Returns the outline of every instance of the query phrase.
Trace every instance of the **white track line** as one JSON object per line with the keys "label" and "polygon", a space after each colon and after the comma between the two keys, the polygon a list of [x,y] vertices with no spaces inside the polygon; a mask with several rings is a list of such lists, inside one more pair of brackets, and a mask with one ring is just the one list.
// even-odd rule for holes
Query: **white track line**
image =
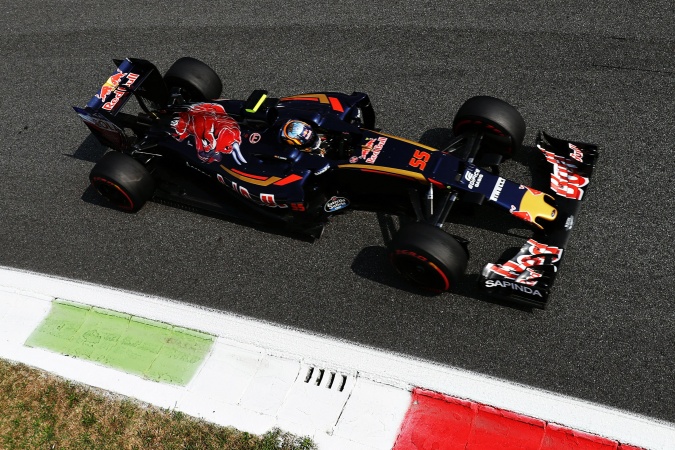
{"label": "white track line", "polygon": [[322,364],[376,383],[408,391],[415,386],[493,406],[649,449],[675,449],[675,424],[670,423],[525,386],[455,368],[347,342],[291,328],[160,298],[8,268],[0,268],[0,286],[4,291],[35,296],[60,298],[122,312],[206,332],[226,340],[263,349],[269,354],[302,361],[307,364]]}

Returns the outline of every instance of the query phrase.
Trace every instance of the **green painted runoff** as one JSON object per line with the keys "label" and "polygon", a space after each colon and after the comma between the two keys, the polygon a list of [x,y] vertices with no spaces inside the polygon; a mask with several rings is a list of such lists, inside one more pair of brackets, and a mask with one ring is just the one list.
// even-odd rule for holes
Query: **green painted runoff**
{"label": "green painted runoff", "polygon": [[207,355],[214,341],[214,337],[204,333],[108,310],[65,301],[58,300],[53,302],[50,312],[25,342],[26,346],[43,348],[70,356],[89,360],[155,381],[181,385],[186,385],[192,378]]}

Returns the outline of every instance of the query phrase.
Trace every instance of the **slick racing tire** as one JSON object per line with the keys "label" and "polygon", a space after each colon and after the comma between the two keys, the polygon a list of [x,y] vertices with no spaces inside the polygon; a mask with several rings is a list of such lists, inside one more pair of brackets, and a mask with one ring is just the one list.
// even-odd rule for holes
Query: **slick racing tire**
{"label": "slick racing tire", "polygon": [[165,85],[170,89],[176,87],[182,89],[188,96],[187,101],[206,101],[220,97],[222,90],[222,82],[219,76],[211,67],[199,60],[189,57],[184,57],[177,60],[169,69],[164,76]]}
{"label": "slick racing tire", "polygon": [[458,135],[470,131],[482,131],[489,150],[508,158],[512,156],[520,149],[526,133],[526,124],[519,112],[510,104],[497,98],[486,96],[477,96],[469,99],[462,105],[456,114],[453,123],[453,134]]}
{"label": "slick racing tire", "polygon": [[90,182],[102,196],[118,209],[128,212],[136,212],[152,197],[155,189],[154,179],[144,166],[128,155],[113,151],[103,156],[90,172]]}
{"label": "slick racing tire", "polygon": [[466,269],[468,261],[468,255],[464,247],[454,238],[442,230],[432,225],[423,223],[414,223],[402,227],[392,240],[389,246],[389,258],[397,272],[408,281],[427,290],[437,293],[450,290],[462,277]]}

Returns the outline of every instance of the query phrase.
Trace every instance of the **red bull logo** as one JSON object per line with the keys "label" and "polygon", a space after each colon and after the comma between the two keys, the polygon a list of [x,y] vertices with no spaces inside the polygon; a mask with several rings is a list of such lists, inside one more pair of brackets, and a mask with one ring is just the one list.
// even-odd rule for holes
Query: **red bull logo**
{"label": "red bull logo", "polygon": [[174,130],[172,137],[181,142],[189,137],[193,138],[199,159],[206,163],[221,162],[223,154],[231,154],[237,164],[247,163],[240,150],[241,134],[238,123],[228,115],[223,106],[215,103],[201,103],[192,106],[186,111],[180,113],[171,123]]}
{"label": "red bull logo", "polygon": [[541,229],[544,227],[538,222],[537,224],[537,219],[551,221],[555,219],[558,213],[557,209],[547,203],[546,198],[550,196],[528,186],[522,185],[519,188],[526,191],[521,199],[519,206],[511,205],[510,213],[520,219],[531,223]]}
{"label": "red bull logo", "polygon": [[376,160],[383,148],[387,141],[387,137],[381,137],[377,138],[368,138],[366,142],[361,146],[361,155],[357,157],[355,156],[350,158],[350,163],[356,163],[359,159],[363,160],[367,163],[374,164]]}
{"label": "red bull logo", "polygon": [[[124,86],[131,87],[140,75],[133,73],[125,73],[118,69],[116,73],[109,77],[107,81],[103,85],[100,90],[95,96],[97,98],[103,102],[102,108],[106,110],[111,111],[122,97],[126,96],[127,90]],[[108,101],[109,96],[114,93],[116,93],[114,97]],[[124,83],[121,82],[125,79]]]}

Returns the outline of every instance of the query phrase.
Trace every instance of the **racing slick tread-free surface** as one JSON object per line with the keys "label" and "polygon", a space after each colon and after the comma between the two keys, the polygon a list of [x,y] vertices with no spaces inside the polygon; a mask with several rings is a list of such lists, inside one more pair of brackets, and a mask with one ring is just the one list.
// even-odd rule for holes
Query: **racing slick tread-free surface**
{"label": "racing slick tread-free surface", "polygon": [[213,99],[220,97],[222,90],[222,82],[218,74],[209,66],[205,63],[192,57],[183,57],[179,59],[169,68],[164,77],[165,82],[168,87],[178,87],[187,91],[193,100],[197,101]]}
{"label": "racing slick tread-free surface", "polygon": [[[526,124],[518,110],[504,100],[488,96],[475,96],[465,101],[456,113],[453,123],[453,130],[456,135],[472,127],[478,128],[487,131],[486,135],[495,140],[498,147],[507,146],[505,151],[506,156],[511,156],[521,148],[526,131]],[[504,143],[505,137],[509,138]]]}
{"label": "racing slick tread-free surface", "polygon": [[155,183],[151,175],[144,166],[129,156],[115,151],[110,151],[94,167],[90,174],[90,180],[92,184],[110,203],[123,210],[130,212],[136,212],[152,197],[155,187]]}
{"label": "racing slick tread-free surface", "polygon": [[390,260],[398,272],[408,280],[424,288],[434,291],[443,291],[451,289],[454,284],[458,282],[466,270],[468,259],[466,251],[456,239],[437,227],[424,223],[413,223],[402,227],[394,237],[389,247]]}

